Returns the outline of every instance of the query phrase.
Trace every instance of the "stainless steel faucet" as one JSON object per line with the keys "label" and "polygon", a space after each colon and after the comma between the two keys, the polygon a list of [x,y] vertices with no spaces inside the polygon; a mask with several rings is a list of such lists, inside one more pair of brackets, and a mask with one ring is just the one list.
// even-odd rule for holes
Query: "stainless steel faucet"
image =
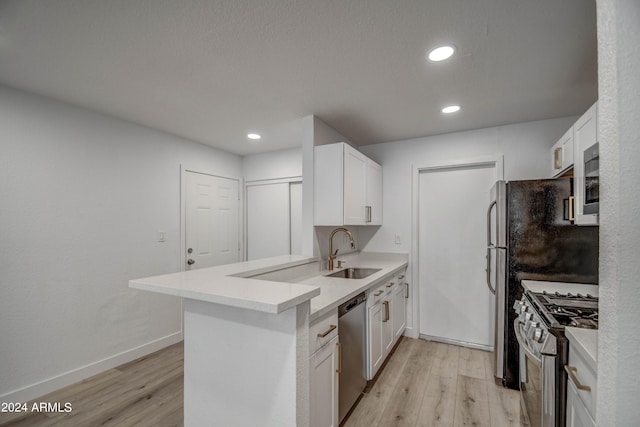
{"label": "stainless steel faucet", "polygon": [[354,249],[356,248],[355,242],[351,233],[349,230],[343,227],[340,227],[333,230],[330,236],[330,244],[328,262],[328,270],[334,270],[334,261],[336,257],[338,250],[333,251],[333,238],[336,233],[341,231],[347,234],[350,240],[351,248]]}

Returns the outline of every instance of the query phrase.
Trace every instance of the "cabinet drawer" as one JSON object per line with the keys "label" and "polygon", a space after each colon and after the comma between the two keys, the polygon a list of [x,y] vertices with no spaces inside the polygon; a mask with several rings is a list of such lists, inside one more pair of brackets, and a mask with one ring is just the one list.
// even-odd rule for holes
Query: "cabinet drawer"
{"label": "cabinet drawer", "polygon": [[[597,374],[592,370],[582,354],[570,345],[569,350],[569,362],[565,369],[569,371],[567,374],[568,378],[568,382],[574,386],[577,392],[578,397],[584,404],[592,418],[595,419],[596,411],[597,383]],[[579,386],[589,387],[591,390],[586,390]]]}
{"label": "cabinet drawer", "polygon": [[309,353],[310,355],[333,339],[334,337],[338,336],[338,313],[336,309],[334,312],[329,313],[316,321],[309,326]]}
{"label": "cabinet drawer", "polygon": [[390,280],[380,285],[370,289],[367,296],[367,307],[372,307],[384,298],[389,293],[393,286],[390,284],[394,281]]}

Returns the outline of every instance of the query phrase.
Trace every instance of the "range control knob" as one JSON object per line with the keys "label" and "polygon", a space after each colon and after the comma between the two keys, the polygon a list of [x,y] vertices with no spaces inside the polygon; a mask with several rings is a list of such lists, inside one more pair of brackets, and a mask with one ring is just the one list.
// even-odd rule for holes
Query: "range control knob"
{"label": "range control knob", "polygon": [[532,313],[528,312],[525,309],[528,307],[523,307],[523,311],[521,313],[519,318],[520,322],[526,324],[532,317],[533,316]]}
{"label": "range control knob", "polygon": [[513,307],[517,315],[518,313],[518,315],[524,310],[526,310],[526,307],[523,301],[516,301]]}
{"label": "range control knob", "polygon": [[[533,327],[537,326],[537,324],[535,321],[529,320],[527,321],[526,321],[524,325],[524,329],[525,333],[528,333],[531,329]],[[530,314],[529,312],[528,314]]]}
{"label": "range control knob", "polygon": [[533,340],[537,342],[542,342],[543,340],[543,330],[540,328],[535,328],[533,334]]}
{"label": "range control knob", "polygon": [[533,331],[538,327],[538,323],[534,321],[529,321],[526,328],[527,336],[528,338],[532,338],[533,336]]}

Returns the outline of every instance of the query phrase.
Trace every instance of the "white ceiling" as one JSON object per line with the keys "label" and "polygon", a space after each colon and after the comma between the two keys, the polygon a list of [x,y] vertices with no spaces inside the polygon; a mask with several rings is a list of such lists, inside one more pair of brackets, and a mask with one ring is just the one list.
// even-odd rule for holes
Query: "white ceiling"
{"label": "white ceiling", "polygon": [[[376,143],[478,128],[580,114],[597,98],[596,16],[594,0],[128,0],[0,0],[0,83],[58,99],[243,155],[300,145],[300,118],[314,114],[356,144]],[[458,49],[456,57],[442,63],[429,63],[424,59],[427,49],[443,43],[453,43]],[[438,110],[448,103],[460,103],[462,111],[446,118]],[[247,141],[245,134],[253,130],[264,135],[260,142]]]}

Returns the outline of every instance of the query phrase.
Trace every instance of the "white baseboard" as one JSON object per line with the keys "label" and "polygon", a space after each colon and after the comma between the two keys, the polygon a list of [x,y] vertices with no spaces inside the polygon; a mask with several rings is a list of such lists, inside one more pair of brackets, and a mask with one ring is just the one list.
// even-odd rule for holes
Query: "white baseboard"
{"label": "white baseboard", "polygon": [[50,393],[59,389],[134,360],[176,343],[180,342],[183,338],[182,332],[178,332],[167,336],[90,364],[86,365],[65,373],[5,394],[0,396],[0,401],[5,402],[27,402]]}
{"label": "white baseboard", "polygon": [[440,337],[432,336],[421,334],[419,334],[419,338],[430,341],[434,341],[443,343],[456,345],[464,347],[493,352],[494,349],[493,346],[486,345],[469,342]]}
{"label": "white baseboard", "polygon": [[419,337],[419,335],[415,329],[411,327],[406,327],[404,332],[403,333],[404,336],[411,338],[418,339]]}

